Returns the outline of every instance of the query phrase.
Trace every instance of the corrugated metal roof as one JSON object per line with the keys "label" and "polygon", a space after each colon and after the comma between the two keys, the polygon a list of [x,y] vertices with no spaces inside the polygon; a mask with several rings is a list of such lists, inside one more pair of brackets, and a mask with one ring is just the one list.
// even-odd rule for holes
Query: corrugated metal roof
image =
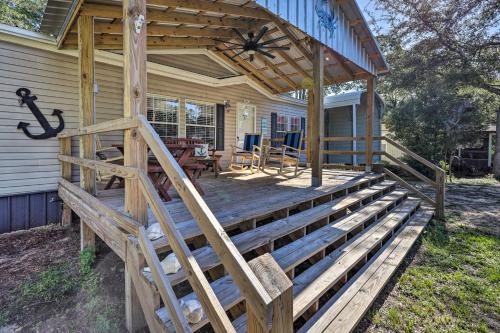
{"label": "corrugated metal roof", "polygon": [[47,0],[47,5],[43,17],[40,31],[47,34],[52,36],[57,37],[65,21],[67,16],[70,12],[71,7],[72,7],[75,0]]}

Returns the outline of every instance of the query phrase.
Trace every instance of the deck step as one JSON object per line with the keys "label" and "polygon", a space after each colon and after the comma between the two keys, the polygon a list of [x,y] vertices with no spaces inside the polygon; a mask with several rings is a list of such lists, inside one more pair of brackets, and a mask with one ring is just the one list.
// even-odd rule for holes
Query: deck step
{"label": "deck step", "polygon": [[[272,213],[292,206],[296,206],[307,202],[316,200],[329,195],[343,191],[353,192],[361,187],[379,183],[384,180],[384,174],[374,174],[362,176],[358,179],[354,179],[336,187],[328,192],[317,191],[314,195],[308,194],[305,197],[301,192],[296,193],[292,191],[289,193],[283,193],[279,202],[273,202],[268,205],[263,205],[253,206],[250,202],[246,210],[242,211],[241,209],[233,210],[229,208],[225,209],[223,213],[217,213],[216,216],[221,225],[226,229],[237,226],[239,224],[254,218],[259,218],[267,216]],[[192,239],[203,234],[197,224],[193,219],[177,223],[176,226],[185,239]],[[163,250],[168,248],[168,243],[167,238],[163,237],[152,242],[157,250]],[[154,216],[148,216],[152,224],[156,220]],[[265,196],[266,192],[261,195]]]}
{"label": "deck step", "polygon": [[299,331],[299,333],[312,332],[351,332],[357,325],[401,263],[423,230],[434,214],[434,210],[429,207],[423,207],[399,230],[393,239],[389,242],[359,271],[336,294],[321,307]]}
{"label": "deck step", "polygon": [[[299,239],[271,253],[277,262],[285,271],[298,265],[313,256],[320,251],[355,229],[362,227],[365,223],[378,217],[406,197],[406,192],[395,191],[384,196],[356,211]],[[394,227],[418,207],[420,201],[411,199],[405,201],[385,217],[376,222],[333,252],[339,254],[335,257],[343,258],[342,254],[348,253],[350,248],[360,244],[360,237],[363,241],[369,236],[375,235],[372,241],[373,246],[366,247],[363,253],[358,252],[358,257],[354,260],[355,264],[365,257],[376,244],[381,242],[383,236],[391,232],[390,226]],[[237,288],[230,277],[226,276],[215,281],[211,285],[224,308],[228,310],[243,300]],[[167,326],[171,326],[165,307],[156,311],[160,319],[164,321]],[[308,239],[311,246],[301,247],[300,255],[296,255],[295,243],[303,244],[303,239]],[[207,323],[207,319],[203,318],[201,322],[193,326],[193,329],[198,329]],[[196,298],[196,294],[192,293],[183,297],[184,300]],[[378,230],[385,225],[386,234],[373,232]],[[295,279],[304,282],[303,275],[311,269],[309,269]],[[325,292],[321,289],[316,298],[316,301]],[[322,266],[324,271],[329,268]],[[341,277],[347,272],[342,272]],[[320,239],[316,242],[312,240]],[[301,291],[303,288],[298,287]]]}
{"label": "deck step", "polygon": [[[390,190],[395,186],[395,182],[391,181],[385,181],[370,187],[350,194],[344,197],[328,202],[276,221],[267,224],[232,237],[231,239],[242,255],[248,252],[269,244],[278,239],[321,220],[325,219],[342,211],[349,208],[354,209],[356,205],[371,200],[373,196],[377,196]],[[206,271],[221,264],[220,260],[210,245],[195,250],[192,252],[202,270]],[[169,276],[172,285],[176,285],[187,279],[183,270]],[[144,272],[144,276],[153,284],[151,273]]]}
{"label": "deck step", "polygon": [[[346,276],[354,268],[365,260],[370,252],[372,252],[385,238],[390,236],[394,229],[406,221],[413,212],[420,206],[420,199],[408,199],[401,205],[382,219],[378,221],[343,245],[309,268],[293,280],[293,292],[294,296],[293,307],[293,315],[294,321],[298,319],[326,293]],[[239,332],[246,332],[246,315],[243,315],[233,323]]]}

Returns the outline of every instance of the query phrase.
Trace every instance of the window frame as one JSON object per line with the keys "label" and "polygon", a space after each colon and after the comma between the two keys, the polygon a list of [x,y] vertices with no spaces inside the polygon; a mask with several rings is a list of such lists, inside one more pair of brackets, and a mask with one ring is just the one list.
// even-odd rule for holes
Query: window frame
{"label": "window frame", "polygon": [[[199,127],[212,127],[214,130],[214,139],[213,148],[215,148],[217,144],[217,104],[218,103],[199,100],[191,99],[184,99],[184,132],[186,137],[188,137],[187,134],[187,128],[188,126]],[[213,126],[207,125],[193,124],[189,124],[187,121],[188,117],[187,109],[187,105],[189,102],[199,104],[211,105],[213,106],[214,114],[214,124]]]}
{"label": "window frame", "polygon": [[[301,131],[301,117],[299,116],[289,116],[289,131]],[[298,126],[297,129],[292,129],[292,119],[298,120],[297,125]]]}
{"label": "window frame", "polygon": [[[147,114],[148,106],[147,99],[151,97],[152,98],[159,98],[167,100],[177,100],[178,105],[177,110],[177,121],[176,123],[172,122],[164,121],[166,122],[150,121],[148,118],[148,122],[151,124],[159,124],[168,126],[169,125],[176,125],[177,129],[176,138],[178,138],[180,133],[180,129],[181,105],[181,99],[182,98],[165,95],[149,93],[147,93],[146,96],[146,117],[147,119]],[[155,112],[154,105],[154,99],[153,102],[153,112]],[[164,138],[166,139],[168,136]],[[167,117],[164,118],[167,119]]]}

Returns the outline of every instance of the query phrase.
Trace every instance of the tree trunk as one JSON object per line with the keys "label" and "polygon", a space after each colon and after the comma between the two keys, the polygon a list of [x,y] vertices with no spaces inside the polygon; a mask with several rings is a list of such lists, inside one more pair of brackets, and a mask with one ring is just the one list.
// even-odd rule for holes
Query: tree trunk
{"label": "tree trunk", "polygon": [[495,152],[493,164],[493,167],[495,178],[500,179],[500,110],[497,111],[496,128],[496,137]]}

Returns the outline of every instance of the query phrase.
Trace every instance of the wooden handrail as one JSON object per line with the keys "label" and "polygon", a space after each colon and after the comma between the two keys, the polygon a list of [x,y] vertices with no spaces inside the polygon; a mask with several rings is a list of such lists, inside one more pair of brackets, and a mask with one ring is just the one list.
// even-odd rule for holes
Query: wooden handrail
{"label": "wooden handrail", "polygon": [[[384,140],[414,159],[434,171],[435,175],[435,180],[432,180],[397,158],[393,156],[386,151],[378,152],[374,151],[373,155],[381,155],[385,156],[411,174],[434,187],[436,190],[436,200],[433,200],[391,172],[394,177],[397,177],[397,181],[414,192],[419,196],[436,207],[436,217],[441,220],[444,216],[445,184],[445,172],[443,169],[410,150],[397,142],[385,136],[380,136],[376,137],[373,137],[373,140]],[[325,137],[321,139],[321,142],[330,142],[361,141],[366,140],[366,137],[361,136],[353,137],[346,136],[342,137]],[[363,155],[367,153],[364,151],[338,150],[322,150],[322,154],[337,155]],[[389,170],[385,169],[387,174],[389,174]]]}
{"label": "wooden handrail", "polygon": [[433,170],[439,170],[444,171],[444,170],[417,154],[405,147],[393,140],[389,138],[384,136],[383,139],[389,143],[402,151],[416,160]]}
{"label": "wooden handrail", "polygon": [[123,130],[137,127],[138,123],[136,119],[128,118],[121,118],[100,123],[76,129],[69,129],[59,133],[57,137],[60,139],[65,138],[76,136],[96,134],[98,133],[115,131],[119,130]]}
{"label": "wooden handrail", "polygon": [[386,152],[385,151],[383,155],[387,157],[391,160],[397,164],[406,171],[412,174],[416,177],[436,188],[437,186],[436,182],[430,179],[414,169],[410,166],[392,155]]}
{"label": "wooden handrail", "polygon": [[215,252],[219,257],[224,267],[231,276],[245,298],[247,303],[251,308],[260,325],[267,330],[271,327],[273,316],[273,300],[235,246],[219,222],[171,154],[163,143],[158,135],[144,116],[139,115],[139,132],[153,153],[171,181],[176,190]]}
{"label": "wooden handrail", "polygon": [[151,242],[146,233],[146,231],[142,225],[139,229],[138,238],[138,242],[146,262],[150,268],[153,278],[156,283],[160,294],[168,311],[171,320],[175,328],[176,332],[192,332],[192,331],[181,309],[176,295],[165,273],[164,272],[159,259]]}
{"label": "wooden handrail", "polygon": [[397,181],[404,187],[405,187],[411,191],[412,191],[418,196],[429,203],[435,207],[436,207],[436,202],[433,200],[428,196],[422,192],[420,191],[414,186],[405,181],[401,178],[386,168],[382,170],[390,177]]}
{"label": "wooden handrail", "polygon": [[97,210],[103,215],[111,220],[118,226],[132,235],[137,236],[140,225],[139,223],[125,215],[114,210],[110,208],[106,205],[102,203],[99,199],[93,196],[78,186],[73,184],[65,179],[60,179],[59,184],[70,192],[75,194],[80,200],[88,205],[88,206],[93,207]]}
{"label": "wooden handrail", "polygon": [[217,332],[234,332],[234,328],[217,298],[210,284],[203,273],[203,272],[181,234],[176,227],[173,220],[163,204],[150,179],[144,171],[140,171],[138,176],[139,180],[139,185],[158,222],[159,222],[162,230],[168,240],[170,245],[181,265],[186,271],[188,280],[206,312],[208,317],[214,328]]}
{"label": "wooden handrail", "polygon": [[118,176],[122,178],[137,178],[137,169],[116,164],[111,163],[107,163],[103,161],[92,160],[70,156],[64,155],[59,155],[58,158],[61,162],[65,162],[77,165],[88,168],[94,170],[104,172],[104,173]]}

